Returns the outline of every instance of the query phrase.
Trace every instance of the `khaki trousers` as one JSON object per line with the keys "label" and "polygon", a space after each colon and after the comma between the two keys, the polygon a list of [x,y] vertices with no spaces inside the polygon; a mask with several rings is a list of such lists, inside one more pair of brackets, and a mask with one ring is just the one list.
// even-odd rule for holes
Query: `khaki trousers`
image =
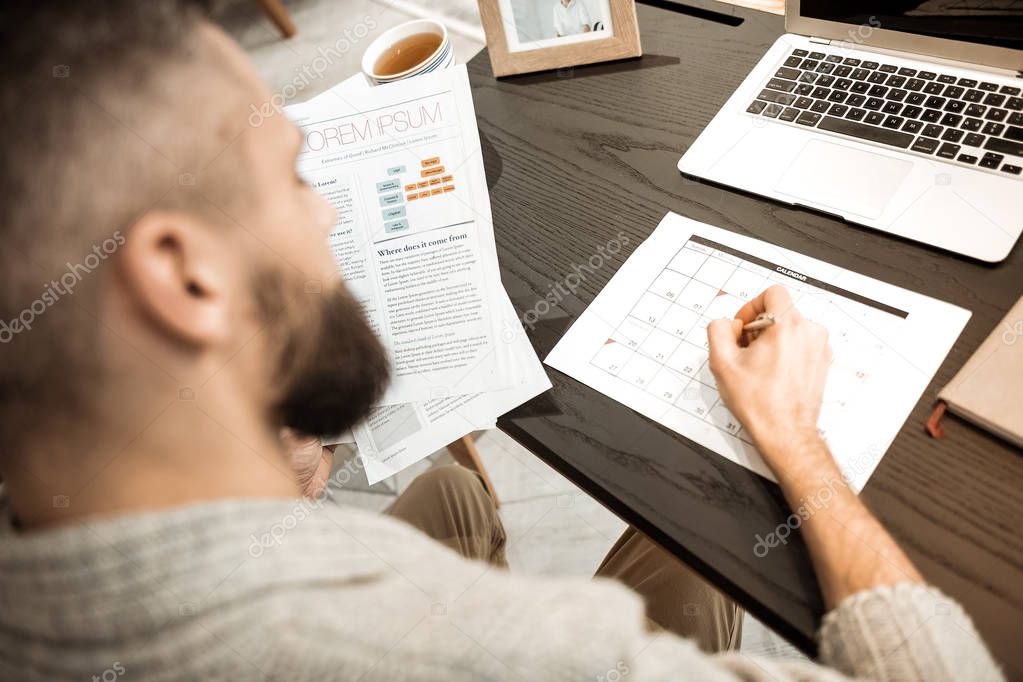
{"label": "khaki trousers", "polygon": [[[689,568],[630,526],[614,544],[597,570],[596,577],[616,579],[644,598],[651,629],[662,628],[696,641],[700,648],[710,653],[739,648],[743,611]],[[496,508],[476,474],[458,465],[435,467],[419,476],[386,512],[414,526],[434,539],[468,558],[485,561],[500,567],[507,567],[505,552],[506,535]]]}

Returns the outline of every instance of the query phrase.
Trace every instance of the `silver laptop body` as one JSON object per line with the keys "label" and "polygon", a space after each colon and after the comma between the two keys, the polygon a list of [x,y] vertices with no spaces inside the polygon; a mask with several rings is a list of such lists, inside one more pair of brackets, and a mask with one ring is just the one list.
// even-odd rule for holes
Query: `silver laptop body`
{"label": "silver laptop body", "polygon": [[841,217],[845,220],[988,262],[1005,260],[1023,230],[1023,1],[953,0],[846,2],[787,0],[786,34],[779,38],[677,164],[681,173]]}

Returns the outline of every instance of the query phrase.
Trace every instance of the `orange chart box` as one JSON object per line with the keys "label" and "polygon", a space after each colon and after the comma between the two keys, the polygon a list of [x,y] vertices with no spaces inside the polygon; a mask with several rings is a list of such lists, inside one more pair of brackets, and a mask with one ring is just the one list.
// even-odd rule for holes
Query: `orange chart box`
{"label": "orange chart box", "polygon": [[427,167],[436,165],[440,164],[440,157],[432,157],[427,159],[422,160],[422,167],[426,168]]}
{"label": "orange chart box", "polygon": [[438,195],[442,193],[444,191],[440,188],[436,188],[431,190],[430,194],[433,195]]}
{"label": "orange chart box", "polygon": [[445,183],[454,181],[453,180],[453,176],[451,175],[446,175],[441,178],[441,180]]}
{"label": "orange chart box", "polygon": [[455,186],[453,185],[445,185],[443,188],[443,192],[450,192],[455,190]]}
{"label": "orange chart box", "polygon": [[409,201],[416,200],[419,196],[415,193],[411,193],[406,196],[406,200]]}
{"label": "orange chart box", "polygon": [[415,191],[417,187],[415,182],[411,184],[405,185],[404,189],[405,189],[406,192]]}
{"label": "orange chart box", "polygon": [[439,178],[431,178],[429,181],[429,185],[437,185],[441,184],[441,179]]}
{"label": "orange chart box", "polygon": [[415,185],[420,189],[423,189],[429,186],[427,181],[421,181],[423,182],[419,182]]}
{"label": "orange chart box", "polygon": [[426,198],[430,196],[430,192],[428,191],[423,191],[418,193],[419,198]]}
{"label": "orange chart box", "polygon": [[442,166],[437,166],[421,171],[421,177],[428,177],[436,175],[441,175],[445,172],[445,168]]}

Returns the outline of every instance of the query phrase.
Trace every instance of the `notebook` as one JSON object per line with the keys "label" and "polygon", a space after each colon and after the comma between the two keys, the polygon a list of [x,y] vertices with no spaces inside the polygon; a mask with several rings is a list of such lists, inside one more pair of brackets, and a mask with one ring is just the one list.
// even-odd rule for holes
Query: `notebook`
{"label": "notebook", "polygon": [[938,394],[939,404],[928,424],[928,430],[936,437],[944,436],[940,421],[945,408],[1018,446],[1023,448],[1023,351],[1023,297],[1011,309],[951,381]]}

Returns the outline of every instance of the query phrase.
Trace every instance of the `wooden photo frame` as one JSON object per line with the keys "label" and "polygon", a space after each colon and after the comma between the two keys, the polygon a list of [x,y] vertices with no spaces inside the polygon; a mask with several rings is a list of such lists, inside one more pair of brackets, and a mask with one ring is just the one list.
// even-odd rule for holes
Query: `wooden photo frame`
{"label": "wooden photo frame", "polygon": [[[634,0],[478,0],[478,4],[494,75],[498,77],[641,56],[642,52]],[[577,30],[574,23],[579,23],[582,28]]]}

